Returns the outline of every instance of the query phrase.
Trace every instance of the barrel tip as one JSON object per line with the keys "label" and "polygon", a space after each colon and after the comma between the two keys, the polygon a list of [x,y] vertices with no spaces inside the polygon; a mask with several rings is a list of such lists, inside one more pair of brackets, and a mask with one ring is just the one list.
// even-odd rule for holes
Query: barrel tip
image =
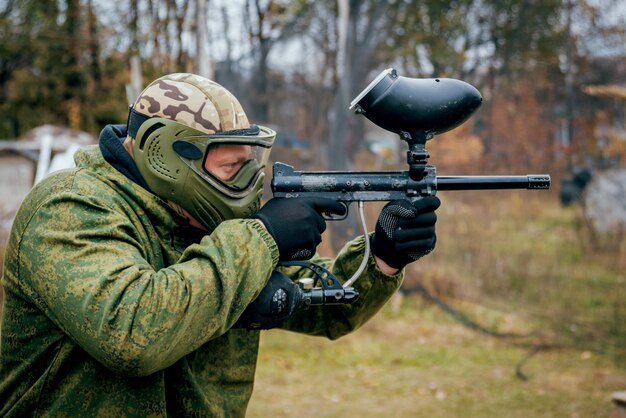
{"label": "barrel tip", "polygon": [[549,174],[536,174],[530,175],[528,177],[529,182],[528,183],[528,189],[550,189],[551,183],[551,179]]}

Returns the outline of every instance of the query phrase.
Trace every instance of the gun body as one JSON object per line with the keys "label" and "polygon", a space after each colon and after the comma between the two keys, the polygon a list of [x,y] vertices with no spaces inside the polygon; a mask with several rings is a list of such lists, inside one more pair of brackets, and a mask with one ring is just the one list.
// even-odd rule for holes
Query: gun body
{"label": "gun body", "polygon": [[271,186],[274,197],[292,198],[301,197],[327,197],[347,204],[358,201],[390,201],[400,199],[416,200],[426,196],[435,195],[438,190],[484,190],[507,189],[550,189],[550,176],[546,174],[536,175],[490,176],[436,176],[435,166],[426,166],[422,180],[415,180],[409,175],[409,171],[391,171],[357,172],[334,171],[320,172],[295,171],[292,166],[282,163],[275,163],[273,167],[273,175]]}

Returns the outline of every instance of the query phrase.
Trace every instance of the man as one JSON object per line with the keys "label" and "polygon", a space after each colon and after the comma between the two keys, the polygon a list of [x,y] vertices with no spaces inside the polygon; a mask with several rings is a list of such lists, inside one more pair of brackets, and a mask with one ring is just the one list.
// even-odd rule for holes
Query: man
{"label": "man", "polygon": [[[0,351],[0,415],[10,417],[35,416],[243,416],[252,391],[260,332],[233,326],[264,288],[273,270],[279,268],[293,280],[307,273],[298,267],[277,267],[278,260],[313,259],[345,281],[358,267],[364,247],[363,236],[347,244],[334,261],[313,256],[325,227],[322,213],[343,213],[340,204],[328,199],[272,199],[260,209],[263,173],[275,134],[272,130],[250,124],[237,99],[219,84],[191,74],[173,74],[155,80],[142,93],[131,110],[127,126],[106,126],[101,135],[99,147],[89,147],[76,154],[77,168],[53,174],[37,185],[25,200],[16,217],[6,251],[2,282],[5,294]],[[437,199],[424,199],[418,207],[399,201],[384,208],[371,241],[373,254],[362,277],[355,283],[361,298],[352,305],[298,310],[281,324],[281,328],[335,339],[352,331],[373,316],[400,285],[402,268],[434,248]]]}

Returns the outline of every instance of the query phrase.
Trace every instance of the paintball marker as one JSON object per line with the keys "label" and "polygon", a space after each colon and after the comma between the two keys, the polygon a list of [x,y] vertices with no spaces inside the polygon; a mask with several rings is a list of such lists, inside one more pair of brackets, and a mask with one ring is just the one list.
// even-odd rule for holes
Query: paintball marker
{"label": "paintball marker", "polygon": [[534,189],[548,189],[550,185],[550,176],[546,174],[517,176],[436,176],[436,168],[428,163],[429,155],[424,145],[435,135],[451,130],[467,120],[482,103],[482,98],[478,90],[469,84],[460,80],[443,78],[429,79],[406,78],[398,75],[394,69],[386,69],[351,102],[350,109],[366,117],[381,128],[398,134],[408,144],[407,161],[409,167],[407,171],[356,172],[338,171],[317,172],[295,171],[293,167],[279,162],[274,164],[271,186],[274,197],[294,198],[301,197],[325,197],[335,199],[347,206],[352,202],[375,201],[387,201],[399,199],[407,199],[413,202],[426,196],[435,195],[438,190]]}
{"label": "paintball marker", "polygon": [[[309,262],[304,262],[317,278],[287,286],[294,288],[285,294],[283,285],[277,286],[277,290],[272,289],[265,299],[272,302],[263,304],[265,313],[245,321],[244,326],[251,328],[268,328],[276,326],[283,314],[292,312],[300,306],[350,304],[358,299],[358,292],[351,286],[365,268],[370,252],[367,230],[363,214],[363,201],[388,201],[404,199],[414,202],[427,196],[435,195],[438,190],[550,189],[550,175],[478,176],[437,176],[435,167],[428,164],[429,155],[425,143],[437,134],[451,130],[466,121],[481,105],[482,98],[478,90],[468,83],[459,80],[445,78],[421,79],[398,76],[394,68],[382,71],[351,103],[350,108],[357,114],[361,114],[380,127],[397,134],[408,144],[407,158],[408,170],[404,171],[355,172],[349,171],[296,171],[292,166],[278,162],[274,164],[271,185],[273,196],[282,198],[323,197],[337,200],[346,206],[346,215],[340,219],[326,215],[329,220],[345,219],[350,202],[357,202],[365,241],[365,254],[360,266],[350,279],[341,286],[332,273]],[[271,281],[287,283],[281,273],[275,271]],[[317,282],[322,286],[314,287]]]}

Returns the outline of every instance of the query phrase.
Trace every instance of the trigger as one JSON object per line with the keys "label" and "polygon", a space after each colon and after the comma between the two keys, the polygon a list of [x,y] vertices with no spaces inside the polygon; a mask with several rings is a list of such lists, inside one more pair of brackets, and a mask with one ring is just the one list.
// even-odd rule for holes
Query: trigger
{"label": "trigger", "polygon": [[346,219],[349,213],[348,210],[348,205],[346,202],[340,201],[339,203],[343,205],[345,209],[345,213],[342,215],[338,215],[330,212],[326,212],[322,213],[322,215],[326,221],[335,221],[342,220]]}

